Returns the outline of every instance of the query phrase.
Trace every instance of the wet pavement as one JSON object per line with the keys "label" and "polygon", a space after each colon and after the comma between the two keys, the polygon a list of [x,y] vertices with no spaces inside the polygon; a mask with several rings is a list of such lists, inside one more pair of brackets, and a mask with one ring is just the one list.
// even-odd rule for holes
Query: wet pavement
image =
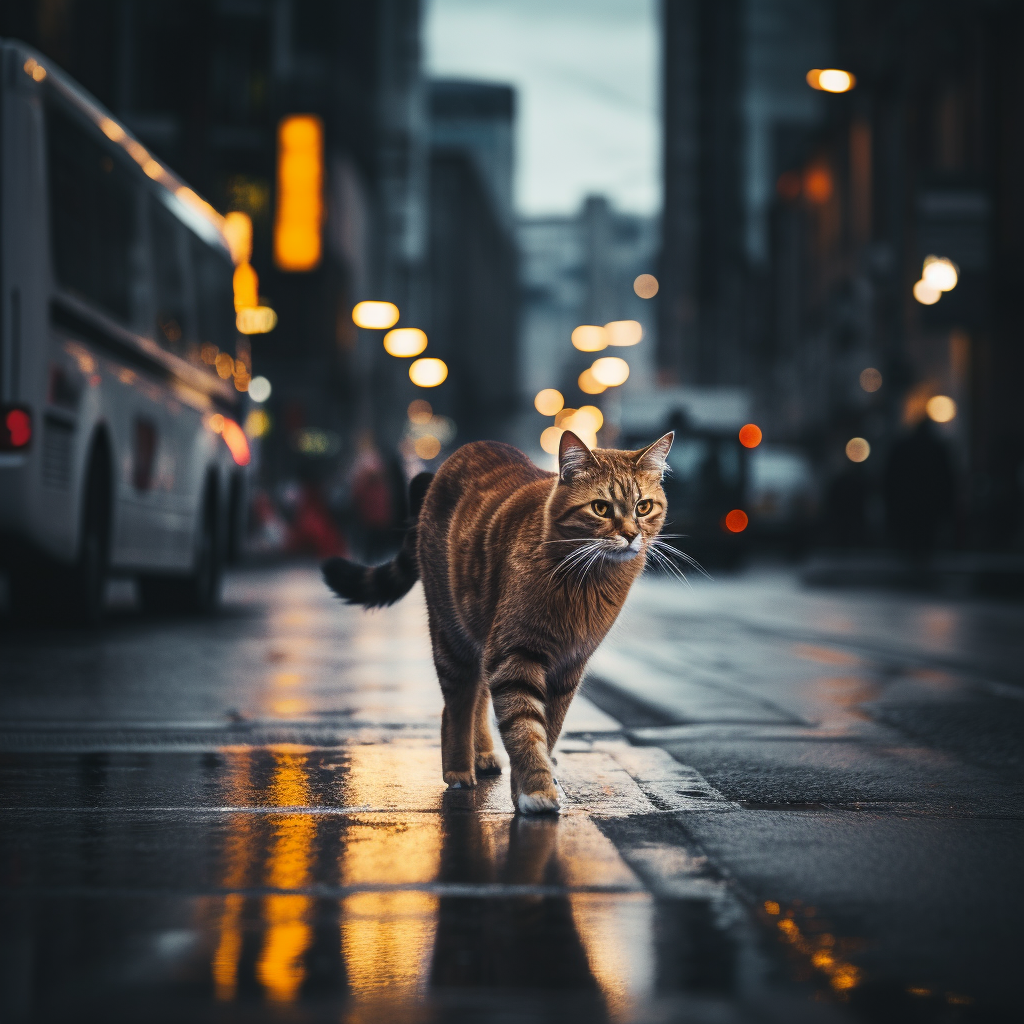
{"label": "wet pavement", "polygon": [[431,667],[420,588],[395,608],[367,615],[330,598],[312,567],[240,572],[229,581],[225,611],[207,621],[146,618],[123,606],[99,632],[0,629],[0,1018],[7,1021],[932,1021],[1015,1020],[1024,1007],[1018,982],[1024,836],[1024,610],[1018,604],[802,589],[791,573],[759,572],[687,589],[666,579],[643,580],[596,658],[557,751],[564,812],[557,820],[514,817],[505,774],[470,792],[444,792],[440,770],[440,696]]}

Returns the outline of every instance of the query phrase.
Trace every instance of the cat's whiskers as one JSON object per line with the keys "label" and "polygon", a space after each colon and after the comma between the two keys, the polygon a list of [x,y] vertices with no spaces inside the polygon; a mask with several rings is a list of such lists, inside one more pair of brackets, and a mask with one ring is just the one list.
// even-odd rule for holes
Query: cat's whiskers
{"label": "cat's whiskers", "polygon": [[708,572],[693,558],[672,545],[668,544],[660,538],[656,538],[652,544],[663,553],[678,558],[690,566],[710,580],[712,578]]}
{"label": "cat's whiskers", "polygon": [[[560,582],[569,576],[573,569],[593,551],[599,542],[592,541],[581,541],[579,546],[572,551],[559,562],[552,571],[551,576],[555,583]],[[560,572],[562,576],[562,580],[557,579]]]}
{"label": "cat's whiskers", "polygon": [[666,571],[673,577],[683,582],[688,586],[691,585],[688,579],[678,566],[669,560],[662,552],[652,545],[649,550],[652,557],[651,567],[658,566]]}

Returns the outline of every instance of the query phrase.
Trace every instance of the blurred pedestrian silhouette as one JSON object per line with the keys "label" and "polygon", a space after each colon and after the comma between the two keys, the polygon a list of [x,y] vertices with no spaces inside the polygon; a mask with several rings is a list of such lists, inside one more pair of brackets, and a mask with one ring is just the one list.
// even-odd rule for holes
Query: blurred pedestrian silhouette
{"label": "blurred pedestrian silhouette", "polygon": [[956,501],[956,484],[952,461],[947,444],[938,436],[930,420],[924,419],[908,434],[897,440],[890,451],[885,471],[883,484],[887,525],[891,541],[898,549],[916,559],[923,559],[934,550],[944,528],[952,524]]}

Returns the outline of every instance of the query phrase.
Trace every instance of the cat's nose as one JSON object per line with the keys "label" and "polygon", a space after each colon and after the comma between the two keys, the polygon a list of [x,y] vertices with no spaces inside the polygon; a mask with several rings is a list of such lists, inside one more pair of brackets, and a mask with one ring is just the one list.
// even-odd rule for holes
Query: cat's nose
{"label": "cat's nose", "polygon": [[640,544],[640,533],[638,532],[632,535],[624,531],[622,533],[623,538],[627,541],[629,548],[635,550],[639,548]]}

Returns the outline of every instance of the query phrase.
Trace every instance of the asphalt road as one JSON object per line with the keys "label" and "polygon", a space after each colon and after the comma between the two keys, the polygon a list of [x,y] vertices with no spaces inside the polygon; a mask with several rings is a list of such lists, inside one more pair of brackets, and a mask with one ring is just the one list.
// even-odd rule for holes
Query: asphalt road
{"label": "asphalt road", "polygon": [[1024,610],[1021,605],[932,599],[891,593],[804,590],[790,574],[763,572],[687,588],[659,577],[638,586],[571,711],[557,758],[565,812],[556,820],[513,817],[506,775],[469,792],[443,792],[438,740],[441,703],[429,658],[420,590],[393,609],[367,615],[331,599],[311,567],[241,572],[230,578],[224,612],[207,620],[146,618],[123,603],[99,631],[27,630],[0,619],[0,1019],[30,1021],[967,1021],[1020,1019],[1024,1006],[1019,983],[1024,850]]}

